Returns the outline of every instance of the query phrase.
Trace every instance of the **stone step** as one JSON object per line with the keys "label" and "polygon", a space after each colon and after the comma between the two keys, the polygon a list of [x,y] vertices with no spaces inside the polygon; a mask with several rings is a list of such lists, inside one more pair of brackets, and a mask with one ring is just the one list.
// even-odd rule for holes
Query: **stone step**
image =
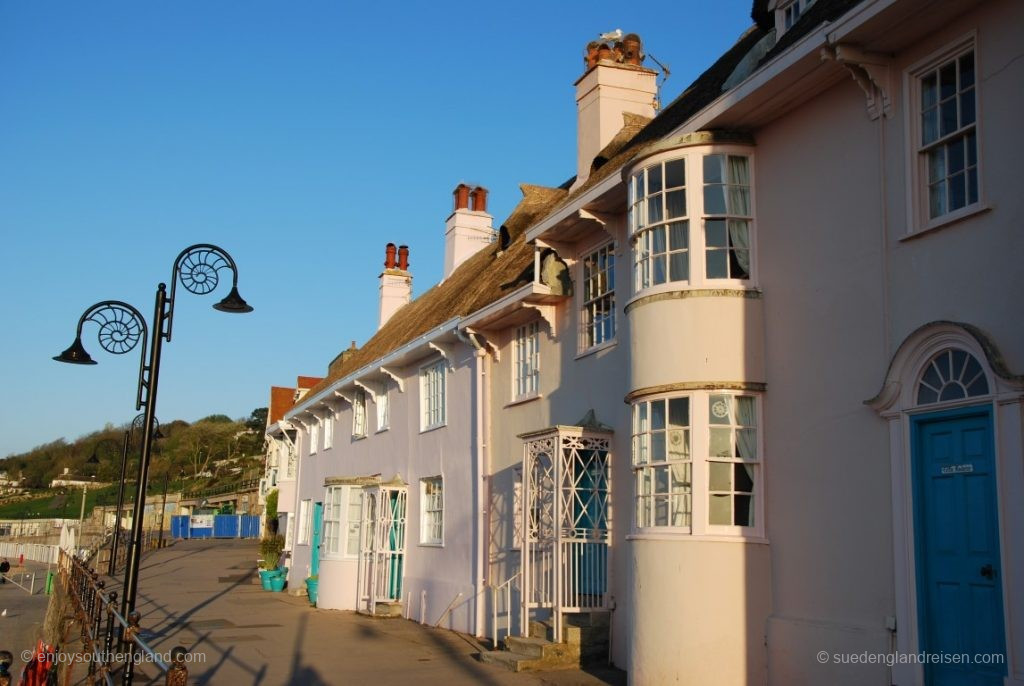
{"label": "stone step", "polygon": [[578,663],[579,657],[579,651],[578,646],[572,646],[562,643],[555,643],[540,638],[511,636],[506,638],[505,643],[506,651],[524,654],[533,658],[539,658],[549,662],[555,662],[560,664],[567,661]]}
{"label": "stone step", "polygon": [[476,657],[482,662],[501,666],[511,671],[517,672],[555,670],[560,669],[570,669],[578,666],[578,661],[567,660],[563,662],[531,656],[526,654],[502,650],[480,652]]}

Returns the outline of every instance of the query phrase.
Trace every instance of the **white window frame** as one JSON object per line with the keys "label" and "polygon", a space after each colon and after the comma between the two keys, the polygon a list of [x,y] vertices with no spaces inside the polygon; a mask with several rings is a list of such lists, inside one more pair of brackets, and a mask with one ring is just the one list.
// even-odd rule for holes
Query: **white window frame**
{"label": "white window frame", "polygon": [[784,33],[791,29],[792,27],[807,10],[807,9],[815,0],[793,0],[786,2],[783,0],[777,4],[775,17],[776,29],[777,35],[781,37]]}
{"label": "white window frame", "polygon": [[297,539],[296,543],[299,545],[309,545],[311,537],[311,513],[312,503],[311,499],[304,499],[300,501],[298,522]]}
{"label": "white window frame", "polygon": [[[976,32],[971,32],[910,66],[904,73],[905,123],[907,133],[907,149],[908,237],[956,222],[964,218],[988,209],[984,191],[984,168],[980,127],[981,111],[981,87],[979,57]],[[972,123],[926,144],[922,143],[922,79],[954,60],[958,60],[969,52],[974,54],[974,119]],[[965,206],[931,217],[929,207],[930,202],[927,151],[964,137],[974,135],[975,149],[976,197],[974,202],[969,202],[969,196],[965,198]],[[964,170],[966,175],[969,166],[965,151]],[[961,112],[958,106],[958,124]]]}
{"label": "white window frame", "polygon": [[362,438],[366,436],[367,430],[366,393],[362,388],[358,388],[354,391],[352,403],[352,438]]}
{"label": "white window frame", "polygon": [[420,367],[420,423],[421,431],[427,431],[446,426],[446,392],[447,362],[444,358]]}
{"label": "white window frame", "polygon": [[359,554],[362,519],[363,488],[356,486],[327,486],[324,499],[324,531],[322,553],[324,559],[357,559]]}
{"label": "white window frame", "polygon": [[[616,243],[613,239],[582,252],[579,259],[579,305],[578,309],[579,323],[579,341],[578,348],[580,353],[587,353],[610,345],[616,341],[618,317],[616,295]],[[603,279],[599,276],[594,280],[605,283],[605,287],[591,297],[587,298],[588,261],[599,260],[603,253],[606,261],[610,258],[611,266],[595,273],[604,275]],[[610,321],[610,332],[604,332],[602,327],[595,322],[590,309],[605,300],[609,305],[606,315],[602,322]]]}
{"label": "white window frame", "polygon": [[[754,245],[753,173],[753,161],[751,155],[713,149],[700,153],[701,223],[701,241],[703,248],[701,252],[702,272],[705,282],[709,284],[739,284],[746,285],[753,282],[755,258]],[[729,225],[731,221],[746,224],[748,265],[746,277],[728,276],[710,276],[708,272],[708,259],[710,251],[725,252],[727,269],[731,269],[729,255],[743,249],[737,249],[733,244]],[[747,185],[733,184],[729,178],[723,178],[721,183],[708,183],[704,175],[706,158],[720,156],[725,158],[725,174],[729,173],[729,158],[744,158],[746,163]],[[726,208],[724,212],[710,214],[705,202],[705,189],[710,186],[721,186],[725,191]],[[726,241],[727,247],[709,247],[707,239],[708,223],[714,221],[725,221]],[[746,188],[747,213],[743,213],[731,205],[730,188]]]}
{"label": "white window frame", "polygon": [[334,424],[334,413],[329,410],[322,419],[323,425],[323,449],[327,450],[333,447]]}
{"label": "white window frame", "polygon": [[[692,397],[687,394],[668,397],[645,398],[632,403],[632,439],[631,452],[634,475],[634,521],[637,529],[671,529],[683,532],[690,532],[693,512],[694,487]],[[686,400],[686,422],[670,429],[673,406],[679,407]],[[660,525],[656,523],[660,500],[664,504],[667,523]],[[664,493],[657,493],[658,472],[666,474]],[[662,407],[663,415],[659,426],[653,421],[654,407]],[[689,506],[676,513],[675,504],[680,501]],[[678,478],[681,487],[673,489],[673,478]],[[682,522],[673,524],[678,513]],[[670,458],[673,453],[679,455],[674,459]]]}
{"label": "white window frame", "polygon": [[[420,479],[420,545],[443,547],[444,543],[444,481],[442,475]],[[437,486],[437,492],[428,493],[428,489],[432,486]]]}
{"label": "white window frame", "polygon": [[[640,496],[640,478],[644,470],[664,464],[659,462],[638,463],[636,437],[641,433],[634,422],[631,462],[634,475],[633,532],[629,538],[688,536],[764,542],[765,491],[763,399],[760,393],[753,392],[712,389],[683,393],[673,393],[648,396],[634,400],[631,410],[636,417],[636,406],[641,403],[685,397],[690,399],[690,427],[691,501],[690,526],[641,526],[637,518]],[[719,395],[732,397],[739,396],[754,398],[756,436],[755,441],[757,459],[747,461],[736,458],[719,458],[710,456],[711,434],[709,398]],[[753,526],[715,525],[710,523],[710,500],[713,493],[710,488],[711,462],[731,462],[752,465],[754,469],[753,502]]]}
{"label": "white window frame", "polygon": [[517,401],[539,396],[540,350],[540,320],[535,320],[516,328],[513,339],[512,390],[512,400]]}
{"label": "white window frame", "polygon": [[[633,172],[628,179],[629,225],[633,249],[633,286],[635,292],[669,283],[689,283],[692,277],[692,241],[690,225],[688,186],[690,181],[689,158],[684,155],[659,160]],[[668,187],[668,165],[682,168],[683,184]],[[672,278],[673,275],[682,276],[677,269],[671,268],[672,257],[681,255],[685,258],[685,278]],[[669,197],[683,200],[683,214],[669,217]],[[681,248],[672,238],[672,227],[680,224],[684,226],[685,246]],[[655,284],[657,266],[660,260],[664,273],[664,280]],[[656,179],[657,190],[650,190]]]}
{"label": "white window frame", "polygon": [[376,432],[387,431],[390,427],[390,409],[389,380],[385,379],[381,384],[381,391],[375,395],[376,427]]}

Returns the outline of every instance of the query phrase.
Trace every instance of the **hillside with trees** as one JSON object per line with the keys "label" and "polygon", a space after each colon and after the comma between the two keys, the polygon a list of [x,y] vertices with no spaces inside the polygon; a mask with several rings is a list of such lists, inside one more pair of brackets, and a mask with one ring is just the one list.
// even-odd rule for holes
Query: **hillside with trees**
{"label": "hillside with trees", "polygon": [[[229,464],[231,473],[237,473],[239,467],[250,469],[258,467],[262,459],[267,408],[257,408],[246,418],[235,420],[218,413],[190,423],[178,419],[159,426],[162,437],[154,441],[150,477],[150,492],[166,475],[173,481],[188,481],[190,486],[226,478]],[[108,426],[69,442],[63,437],[23,453],[8,456],[0,461],[0,472],[6,472],[9,479],[19,479],[22,489],[48,489],[52,480],[65,473],[78,478],[94,479],[98,482],[118,482],[126,426]],[[136,473],[141,431],[136,430],[129,455],[129,480]]]}

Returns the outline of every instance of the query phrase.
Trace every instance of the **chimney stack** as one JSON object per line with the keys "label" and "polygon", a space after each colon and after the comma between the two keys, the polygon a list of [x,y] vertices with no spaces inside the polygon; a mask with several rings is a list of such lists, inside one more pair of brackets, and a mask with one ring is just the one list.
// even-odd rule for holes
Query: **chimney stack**
{"label": "chimney stack", "polygon": [[409,250],[407,246],[403,245],[397,248],[398,261],[396,265],[396,247],[394,243],[388,243],[385,252],[384,270],[380,276],[380,293],[378,330],[384,326],[387,322],[397,311],[411,300],[412,290],[412,275],[408,272],[409,260]]}
{"label": "chimney stack", "polygon": [[589,176],[594,159],[624,126],[623,114],[628,113],[653,118],[656,113],[656,72],[641,65],[644,58],[642,43],[638,35],[630,32],[613,43],[608,40],[593,41],[587,45],[584,59],[585,73],[575,82],[578,117],[578,143],[577,178],[573,185],[574,189],[583,184]]}
{"label": "chimney stack", "polygon": [[492,216],[487,213],[487,189],[481,186],[470,189],[468,185],[460,183],[453,192],[454,200],[454,210],[446,221],[445,238],[445,258],[443,279],[447,279],[459,265],[480,250],[493,242],[495,238],[495,232],[492,226]]}

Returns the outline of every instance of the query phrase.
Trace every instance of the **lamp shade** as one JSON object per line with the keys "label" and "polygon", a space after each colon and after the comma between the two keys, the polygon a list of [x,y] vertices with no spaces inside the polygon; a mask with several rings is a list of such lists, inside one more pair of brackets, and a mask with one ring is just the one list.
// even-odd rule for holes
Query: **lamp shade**
{"label": "lamp shade", "polygon": [[233,313],[247,313],[253,311],[253,307],[247,304],[245,300],[240,295],[235,285],[231,290],[227,296],[212,307],[219,311]]}
{"label": "lamp shade", "polygon": [[52,357],[56,361],[75,364],[94,365],[96,363],[87,352],[84,347],[79,336],[77,336],[72,345],[65,350],[60,355]]}

